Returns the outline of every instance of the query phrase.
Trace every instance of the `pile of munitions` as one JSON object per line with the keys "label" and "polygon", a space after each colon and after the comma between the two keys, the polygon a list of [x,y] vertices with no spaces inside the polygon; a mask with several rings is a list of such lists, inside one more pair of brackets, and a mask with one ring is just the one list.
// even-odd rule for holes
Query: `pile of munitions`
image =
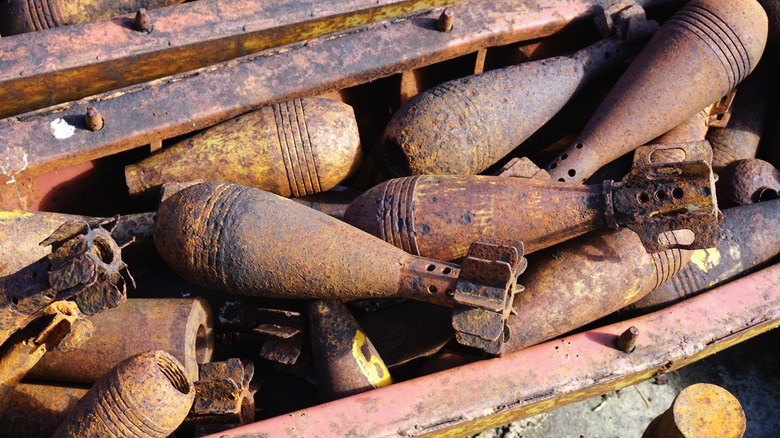
{"label": "pile of munitions", "polygon": [[[2,436],[201,436],[485,358],[508,355],[597,322],[596,326],[660,310],[770,263],[780,252],[780,172],[775,168],[780,130],[771,126],[779,5],[771,0],[600,1],[532,7],[521,1],[266,2],[243,0],[67,2],[5,0],[0,9],[0,132],[4,186],[0,190],[0,415]],[[626,355],[637,347],[641,332],[634,326],[611,342]]]}

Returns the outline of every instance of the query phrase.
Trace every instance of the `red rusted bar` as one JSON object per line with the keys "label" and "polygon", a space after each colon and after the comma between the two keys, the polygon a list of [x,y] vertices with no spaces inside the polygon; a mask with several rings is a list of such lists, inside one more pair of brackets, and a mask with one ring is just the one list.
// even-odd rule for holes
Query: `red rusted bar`
{"label": "red rusted bar", "polygon": [[[4,182],[13,178],[33,175],[83,162],[207,127],[264,105],[333,91],[467,54],[484,48],[550,35],[576,20],[588,19],[598,13],[603,0],[558,0],[541,5],[537,2],[518,0],[466,0],[458,4],[458,28],[450,33],[439,32],[434,28],[440,9],[409,18],[390,20],[351,31],[250,56],[179,75],[0,121],[0,138],[9,164],[0,167]],[[82,127],[87,107],[93,107],[102,114],[106,126],[96,133]],[[673,3],[677,0],[648,0],[639,2],[646,7]],[[63,139],[54,138],[52,130],[63,129],[61,137],[74,133]]]}
{"label": "red rusted bar", "polygon": [[[200,0],[182,5],[147,11],[147,15],[153,22],[153,32],[141,32],[136,26],[134,9],[119,11],[115,15],[133,13],[129,15],[6,38],[0,41],[0,118],[210,65],[264,50],[312,38],[423,9],[448,4],[454,0],[340,0],[316,1]],[[111,117],[107,123],[112,124],[117,122]]]}
{"label": "red rusted bar", "polygon": [[724,2],[713,0],[693,0],[682,8],[661,26],[612,89],[599,108],[574,142],[549,164],[548,169],[554,181],[583,182],[601,167],[671,129],[734,88],[754,69],[765,47],[767,31],[767,18],[761,6],[754,0],[745,0]]}
{"label": "red rusted bar", "polygon": [[[419,436],[437,433],[441,436],[462,436],[519,419],[646,380],[659,373],[673,371],[780,325],[780,265],[776,265],[659,312],[548,342],[496,359],[474,363],[266,420],[220,433],[211,437],[288,436],[343,436],[349,434],[360,436]],[[615,338],[632,325],[642,332],[633,354],[620,353],[614,346]]]}

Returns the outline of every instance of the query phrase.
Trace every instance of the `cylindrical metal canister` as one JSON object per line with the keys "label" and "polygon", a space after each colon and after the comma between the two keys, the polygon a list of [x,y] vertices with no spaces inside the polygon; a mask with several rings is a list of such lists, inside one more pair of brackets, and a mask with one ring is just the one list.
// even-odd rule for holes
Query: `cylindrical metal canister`
{"label": "cylindrical metal canister", "polygon": [[612,37],[568,56],[561,56],[498,69],[444,83],[418,95],[399,110],[388,124],[381,145],[383,159],[396,176],[431,174],[436,175],[446,174],[463,175],[479,173],[502,158],[525,140],[558,112],[585,83],[607,70],[623,63],[637,51]]}
{"label": "cylindrical metal canister", "polygon": [[651,422],[643,434],[642,438],[706,438],[711,437],[734,438],[740,438],[744,435],[746,428],[746,418],[740,402],[729,392],[723,388],[716,385],[705,383],[697,383],[683,389],[675,398],[670,408]]}
{"label": "cylindrical metal canister", "polygon": [[[568,332],[611,313],[640,298],[671,278],[687,262],[691,252],[675,249],[649,254],[645,251],[637,234],[630,230],[594,232],[551,248],[537,255],[529,263],[531,268],[520,280],[526,289],[515,296],[514,305],[515,314],[509,317],[510,336],[501,353],[507,353],[519,350]],[[663,235],[672,240],[675,236],[668,233]]]}
{"label": "cylindrical metal canister", "polygon": [[169,435],[181,424],[192,406],[195,394],[194,386],[181,365],[174,357],[163,351],[158,350],[139,354],[125,360],[110,371],[95,384],[68,415],[53,436],[59,437],[108,436],[124,436],[164,438]]}
{"label": "cylindrical metal canister", "polygon": [[168,182],[189,181],[195,178],[204,181],[225,181],[256,187],[287,197],[297,197],[329,190],[348,177],[358,166],[361,160],[360,141],[357,125],[352,107],[341,102],[319,98],[305,98],[274,104],[212,127],[182,142],[167,148],[138,163],[126,167],[125,176],[131,194],[139,194]]}
{"label": "cylindrical metal canister", "polygon": [[692,0],[662,25],[615,85],[577,139],[547,166],[554,181],[583,182],[602,166],[625,154],[669,130],[727,93],[746,77],[756,65],[764,49],[767,32],[767,16],[756,0],[721,1],[717,0]]}
{"label": "cylindrical metal canister", "polygon": [[130,13],[135,13],[141,8],[151,9],[183,3],[185,0],[93,0],[74,2],[63,0],[5,0],[0,5],[3,9],[0,15],[0,33],[7,36],[97,20]]}
{"label": "cylindrical metal canister", "polygon": [[210,307],[204,298],[165,299],[131,299],[116,308],[105,311],[90,318],[94,326],[93,336],[79,348],[68,352],[54,351],[47,354],[29,374],[30,378],[67,382],[93,383],[120,362],[138,353],[153,350],[165,350],[182,363],[186,374],[193,381],[198,380],[198,365],[210,361],[213,353],[213,325]]}
{"label": "cylindrical metal canister", "polygon": [[50,437],[65,418],[69,411],[74,408],[79,400],[88,392],[89,388],[70,386],[63,386],[59,384],[27,383],[23,382],[16,385],[9,401],[8,406],[2,416],[3,425],[0,429],[0,437],[14,437],[43,438]]}
{"label": "cylindrical metal canister", "polygon": [[392,380],[388,369],[371,342],[367,337],[343,302],[332,300],[316,300],[309,303],[309,324],[313,358],[319,393],[322,401],[330,401],[392,384]]}

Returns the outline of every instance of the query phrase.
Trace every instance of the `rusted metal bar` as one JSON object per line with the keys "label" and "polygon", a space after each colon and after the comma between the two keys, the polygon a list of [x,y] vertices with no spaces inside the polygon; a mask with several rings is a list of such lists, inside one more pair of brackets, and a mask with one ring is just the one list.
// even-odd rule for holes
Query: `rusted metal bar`
{"label": "rusted metal bar", "polygon": [[185,0],[95,0],[75,3],[71,3],[59,0],[35,0],[30,2],[22,0],[6,0],[3,4],[3,12],[0,16],[0,33],[9,36],[30,32],[41,31],[52,28],[93,21],[138,11],[137,16],[146,14],[146,8],[152,9],[181,3]]}
{"label": "rusted metal bar", "polygon": [[[333,402],[276,417],[212,436],[236,437],[316,434],[325,429],[336,435],[419,436],[436,433],[445,436],[462,436],[531,416],[538,413],[644,381],[659,373],[673,371],[780,325],[780,266],[775,266],[686,301],[664,311],[594,329],[539,345],[491,361],[482,361]],[[613,339],[633,324],[651,341],[629,355],[615,351]],[[410,398],[425,403],[409,403]]]}
{"label": "rusted metal bar", "polygon": [[766,161],[754,158],[733,161],[720,172],[720,177],[717,188],[719,202],[725,207],[743,205],[770,200],[777,199],[780,193],[780,171]]}
{"label": "rusted metal bar", "polygon": [[103,312],[90,318],[95,328],[92,338],[80,347],[66,352],[58,351],[47,354],[29,374],[31,378],[65,382],[94,383],[119,363],[136,354],[151,350],[164,350],[181,362],[188,377],[194,381],[198,379],[198,365],[210,362],[213,352],[213,325],[210,307],[204,298],[193,299],[131,299],[116,308]]}
{"label": "rusted metal bar", "polygon": [[16,386],[32,367],[43,357],[46,352],[59,348],[65,350],[78,347],[90,336],[92,328],[88,321],[84,320],[75,303],[64,301],[56,301],[46,306],[39,314],[37,318],[31,321],[23,328],[7,339],[0,350],[0,418],[9,406]]}
{"label": "rusted metal bar", "polygon": [[[638,149],[633,169],[621,183],[605,181],[602,185],[554,184],[530,179],[481,176],[421,176],[393,179],[377,186],[355,200],[344,215],[347,222],[410,253],[442,260],[452,260],[463,256],[470,243],[484,237],[522,240],[529,254],[597,228],[626,226],[638,232],[648,251],[667,249],[657,242],[660,232],[689,228],[697,237],[685,249],[705,248],[714,245],[718,233],[714,193],[714,180],[709,164],[711,152],[706,142],[680,144],[651,145]],[[681,152],[684,161],[656,165],[653,156],[671,150]],[[684,211],[708,213],[698,218],[674,217]]]}
{"label": "rusted metal bar", "polygon": [[[38,112],[0,121],[0,139],[11,165],[1,168],[5,180],[37,174],[90,160],[204,128],[268,104],[319,94],[348,87],[477,51],[483,48],[551,35],[574,21],[592,17],[607,0],[558,0],[543,4],[521,0],[466,0],[458,4],[458,28],[449,34],[436,31],[434,25],[440,9],[413,17],[388,21],[356,30],[239,59],[196,71],[71,103]],[[106,125],[101,131],[93,132],[80,128],[87,107],[94,107],[103,115]],[[52,134],[52,123],[62,126],[58,119],[75,127],[72,136],[58,140]],[[647,0],[639,3],[646,6],[675,3],[677,0]],[[101,69],[101,71],[118,71],[122,69]],[[189,105],[180,105],[185,99]]]}
{"label": "rusted metal bar", "polygon": [[707,139],[713,146],[713,168],[717,173],[732,162],[743,159],[755,158],[762,135],[768,119],[770,104],[776,86],[772,73],[777,71],[774,59],[768,56],[746,80],[738,86],[728,124],[724,127],[710,129],[707,135]]}
{"label": "rusted metal bar", "polygon": [[652,421],[642,435],[643,438],[671,438],[701,436],[732,438],[741,438],[746,430],[746,416],[739,401],[727,390],[716,385],[705,383],[697,383],[684,388],[675,398],[670,408]]}
{"label": "rusted metal bar", "polygon": [[[90,223],[98,223],[106,219],[56,213],[15,210],[0,210],[0,235],[7,236],[14,236],[14,238],[0,239],[0,276],[10,275],[46,256],[52,252],[51,247],[39,244],[65,222],[81,220]],[[154,250],[151,239],[153,222],[156,212],[127,215],[119,217],[110,232],[112,238],[121,246],[133,241],[131,246],[123,248],[123,257],[143,247]]]}
{"label": "rusted metal bar", "polygon": [[453,308],[453,326],[466,343],[465,336],[489,351],[496,351],[503,342],[504,325],[516,287],[516,277],[526,268],[522,245],[514,242],[479,242],[472,245],[462,266],[410,255],[384,242],[330,217],[275,195],[256,189],[225,183],[203,183],[177,192],[160,205],[153,238],[160,254],[174,270],[188,280],[200,285],[243,295],[287,298],[352,299],[402,296]]}
{"label": "rusted metal bar", "polygon": [[392,378],[385,364],[369,338],[365,334],[343,302],[332,300],[316,300],[309,303],[308,311],[314,367],[320,399],[324,402],[342,398],[355,394],[386,386],[392,384]]}
{"label": "rusted metal bar", "polygon": [[[526,287],[524,292],[516,295],[514,303],[515,313],[509,317],[509,339],[504,345],[503,353],[508,353],[522,349],[561,335],[620,309],[649,293],[678,272],[691,256],[691,251],[673,249],[651,254],[645,252],[636,234],[630,230],[622,230],[615,232],[601,232],[593,233],[548,249],[534,258],[532,268],[520,279]],[[662,236],[672,241],[676,240],[676,235],[669,233]]]}
{"label": "rusted metal bar", "polygon": [[723,213],[724,218],[721,226],[724,236],[716,247],[694,251],[691,255],[691,262],[684,266],[677,275],[642,298],[619,312],[622,317],[657,310],[698,294],[743,274],[770,260],[780,253],[780,237],[777,232],[780,222],[780,201],[775,200],[755,204],[725,209]]}
{"label": "rusted metal bar", "polygon": [[605,72],[627,63],[639,50],[639,45],[627,45],[613,37],[601,41],[574,54],[511,66],[443,83],[418,95],[399,109],[388,124],[380,144],[382,157],[391,172],[396,176],[419,175],[462,175],[477,174],[498,161],[514,149],[557,113],[589,81]]}
{"label": "rusted metal bar", "polygon": [[121,249],[101,223],[90,225],[82,221],[65,222],[40,244],[44,246],[52,245],[52,252],[39,260],[10,275],[0,278],[0,344],[14,332],[39,316],[40,311],[53,302],[65,300],[75,302],[82,314],[91,315],[115,307],[126,300],[126,281],[133,281],[121,257]]}
{"label": "rusted metal bar", "polygon": [[[0,40],[0,87],[5,91],[0,96],[0,118],[57,104],[222,62],[268,49],[309,39],[432,7],[450,4],[453,0],[386,0],[310,1],[200,0],[195,2],[148,11],[148,16],[153,20],[154,31],[150,33],[138,31],[135,23],[136,9],[121,11],[116,14],[133,13],[99,21],[26,34]],[[101,111],[112,129],[122,120]],[[41,0],[47,6],[51,0]]]}
{"label": "rusted metal bar", "polygon": [[595,114],[574,142],[547,166],[554,181],[583,182],[601,167],[676,126],[735,87],[753,70],[762,54],[766,42],[767,20],[765,12],[755,0],[724,2],[709,0],[694,0],[684,6],[659,29],[612,89]]}
{"label": "rusted metal bar", "polygon": [[50,437],[65,418],[68,413],[87,392],[89,388],[65,386],[50,384],[20,382],[15,388],[8,402],[8,407],[0,417],[4,423],[0,436],[9,437],[20,437],[39,438]]}
{"label": "rusted metal bar", "polygon": [[158,350],[139,354],[125,360],[98,381],[68,415],[53,436],[58,437],[101,436],[127,436],[164,438],[172,433],[183,421],[191,407],[195,396],[195,389],[181,364],[172,356],[164,351]]}
{"label": "rusted metal bar", "polygon": [[138,163],[126,166],[125,177],[131,194],[138,195],[157,188],[164,183],[189,181],[195,176],[204,181],[225,181],[256,187],[287,197],[294,197],[318,193],[332,188],[355,172],[361,161],[360,139],[353,109],[349,105],[329,99],[307,98],[275,104],[215,126],[193,137],[165,149]]}

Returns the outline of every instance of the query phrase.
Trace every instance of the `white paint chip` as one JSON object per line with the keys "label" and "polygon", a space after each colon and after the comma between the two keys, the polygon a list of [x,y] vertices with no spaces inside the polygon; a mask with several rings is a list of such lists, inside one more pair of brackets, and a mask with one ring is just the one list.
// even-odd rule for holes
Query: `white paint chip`
{"label": "white paint chip", "polygon": [[75,134],[75,126],[69,125],[64,119],[58,118],[51,122],[50,127],[50,132],[56,139],[61,140],[69,138]]}

